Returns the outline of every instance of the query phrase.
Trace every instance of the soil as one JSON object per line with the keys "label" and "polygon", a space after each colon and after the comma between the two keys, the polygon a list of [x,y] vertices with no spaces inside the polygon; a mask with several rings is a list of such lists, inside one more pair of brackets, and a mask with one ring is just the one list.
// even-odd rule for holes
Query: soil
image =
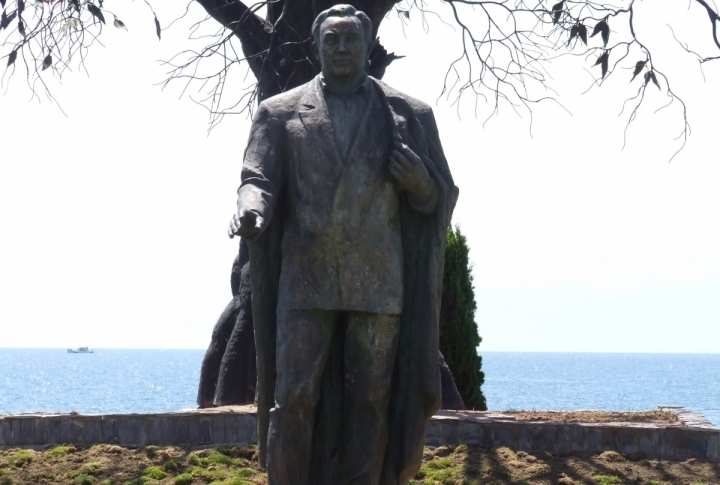
{"label": "soil", "polygon": [[[43,451],[16,449],[0,451],[0,485],[202,485],[262,485],[268,482],[258,464],[255,446],[192,450],[174,447],[130,449],[111,445],[97,445],[89,448],[57,447]],[[411,484],[418,485],[477,485],[481,484],[510,485],[638,484],[653,485],[720,485],[720,464],[691,459],[686,461],[652,460],[631,460],[615,452],[605,452],[599,455],[552,455],[548,453],[531,454],[506,448],[488,449],[461,445],[425,450],[423,466]]]}
{"label": "soil", "polygon": [[569,412],[557,411],[510,411],[498,413],[491,412],[484,415],[488,417],[512,417],[519,421],[546,421],[591,423],[638,424],[642,423],[669,426],[683,426],[682,422],[673,412],[657,410],[648,410],[650,411],[632,412],[592,411],[573,411]]}

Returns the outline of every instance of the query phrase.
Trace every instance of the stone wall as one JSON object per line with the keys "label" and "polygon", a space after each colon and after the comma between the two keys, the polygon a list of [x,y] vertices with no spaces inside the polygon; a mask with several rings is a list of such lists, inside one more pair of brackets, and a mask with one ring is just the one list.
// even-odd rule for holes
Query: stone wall
{"label": "stone wall", "polygon": [[[432,418],[427,428],[426,446],[472,444],[487,447],[507,446],[517,450],[563,453],[579,452],[595,454],[604,451],[616,451],[630,457],[683,459],[694,458],[720,462],[720,430],[710,423],[700,414],[679,407],[660,407],[677,414],[684,426],[666,426],[654,424],[622,425],[570,423],[539,421],[516,421],[510,416],[490,417],[485,413],[467,411],[453,412],[442,411]],[[153,445],[173,445],[191,447],[248,444],[256,441],[256,423],[254,407],[228,407],[215,409],[159,414],[92,415],[62,414],[36,414],[0,416],[0,448],[23,447],[43,448],[60,444],[71,444],[85,446],[102,443],[133,447]]]}
{"label": "stone wall", "polygon": [[720,430],[705,419],[704,415],[679,407],[660,407],[660,409],[677,415],[684,426],[666,426],[654,424],[627,424],[619,425],[550,422],[546,421],[516,421],[511,418],[488,418],[481,413],[455,412],[441,412],[432,419],[426,432],[426,446],[471,444],[487,447],[507,446],[515,450],[534,451],[543,451],[560,454],[573,452],[595,454],[605,451],[615,451],[629,457],[684,460],[690,458],[714,461],[720,461]]}

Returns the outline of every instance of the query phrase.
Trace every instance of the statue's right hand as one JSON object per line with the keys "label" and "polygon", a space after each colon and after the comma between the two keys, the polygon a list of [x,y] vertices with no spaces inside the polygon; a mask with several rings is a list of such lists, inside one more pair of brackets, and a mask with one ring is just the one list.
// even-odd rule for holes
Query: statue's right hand
{"label": "statue's right hand", "polygon": [[250,239],[259,235],[264,230],[264,218],[251,211],[243,209],[241,209],[232,217],[228,230],[228,235],[231,239],[236,235]]}

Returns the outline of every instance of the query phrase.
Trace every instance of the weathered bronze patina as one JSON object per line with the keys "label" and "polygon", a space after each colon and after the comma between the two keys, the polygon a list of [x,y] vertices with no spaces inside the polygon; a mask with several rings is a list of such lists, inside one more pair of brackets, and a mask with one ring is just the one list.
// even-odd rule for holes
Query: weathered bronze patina
{"label": "weathered bronze patina", "polygon": [[432,111],[428,106],[366,75],[368,54],[373,42],[369,17],[348,5],[338,5],[318,15],[312,32],[323,73],[308,83],[262,102],[253,121],[238,193],[238,208],[228,232],[249,239],[254,324],[257,351],[259,439],[261,461],[267,466],[270,485],[386,485],[407,483],[421,464],[426,421],[440,407],[441,391],[438,361],[438,322],[446,232],[458,194],[443,153]]}

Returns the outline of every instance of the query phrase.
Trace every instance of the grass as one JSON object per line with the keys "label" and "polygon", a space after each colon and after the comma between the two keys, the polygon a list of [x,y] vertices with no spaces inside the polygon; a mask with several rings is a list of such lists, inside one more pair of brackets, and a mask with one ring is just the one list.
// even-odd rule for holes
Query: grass
{"label": "grass", "polygon": [[59,458],[66,456],[67,454],[71,452],[71,449],[73,452],[75,447],[71,448],[67,446],[56,446],[47,452],[48,455],[52,457]]}
{"label": "grass", "polygon": [[594,480],[598,483],[602,485],[612,485],[621,483],[623,481],[619,477],[612,475],[595,475]]}
{"label": "grass", "polygon": [[193,476],[191,474],[187,473],[183,473],[173,478],[173,483],[177,485],[190,485],[194,480]]}
{"label": "grass", "polygon": [[32,462],[33,457],[34,453],[32,450],[18,450],[13,452],[8,456],[6,458],[7,463],[14,467],[21,468],[28,464]]}
{"label": "grass", "polygon": [[154,480],[161,480],[167,477],[167,475],[163,469],[157,466],[152,466],[144,469],[144,476]]}
{"label": "grass", "polygon": [[423,465],[415,477],[416,482],[425,485],[454,485],[458,477],[460,477],[464,469],[464,466],[455,462],[452,457],[436,459],[431,461]]}
{"label": "grass", "polygon": [[[111,445],[98,445],[90,447],[57,447],[41,452],[20,449],[0,450],[0,485],[267,485],[267,478],[257,461],[256,448],[248,447],[191,450],[171,446],[134,449]],[[609,452],[597,455],[533,453],[503,447],[491,449],[463,445],[455,447],[425,448],[421,468],[410,484],[417,485],[615,485],[634,483],[646,485],[720,485],[720,465],[700,460],[673,461],[669,460],[640,460]]]}
{"label": "grass", "polygon": [[73,483],[76,485],[93,485],[94,481],[94,477],[91,476],[86,474],[79,474],[73,478]]}

